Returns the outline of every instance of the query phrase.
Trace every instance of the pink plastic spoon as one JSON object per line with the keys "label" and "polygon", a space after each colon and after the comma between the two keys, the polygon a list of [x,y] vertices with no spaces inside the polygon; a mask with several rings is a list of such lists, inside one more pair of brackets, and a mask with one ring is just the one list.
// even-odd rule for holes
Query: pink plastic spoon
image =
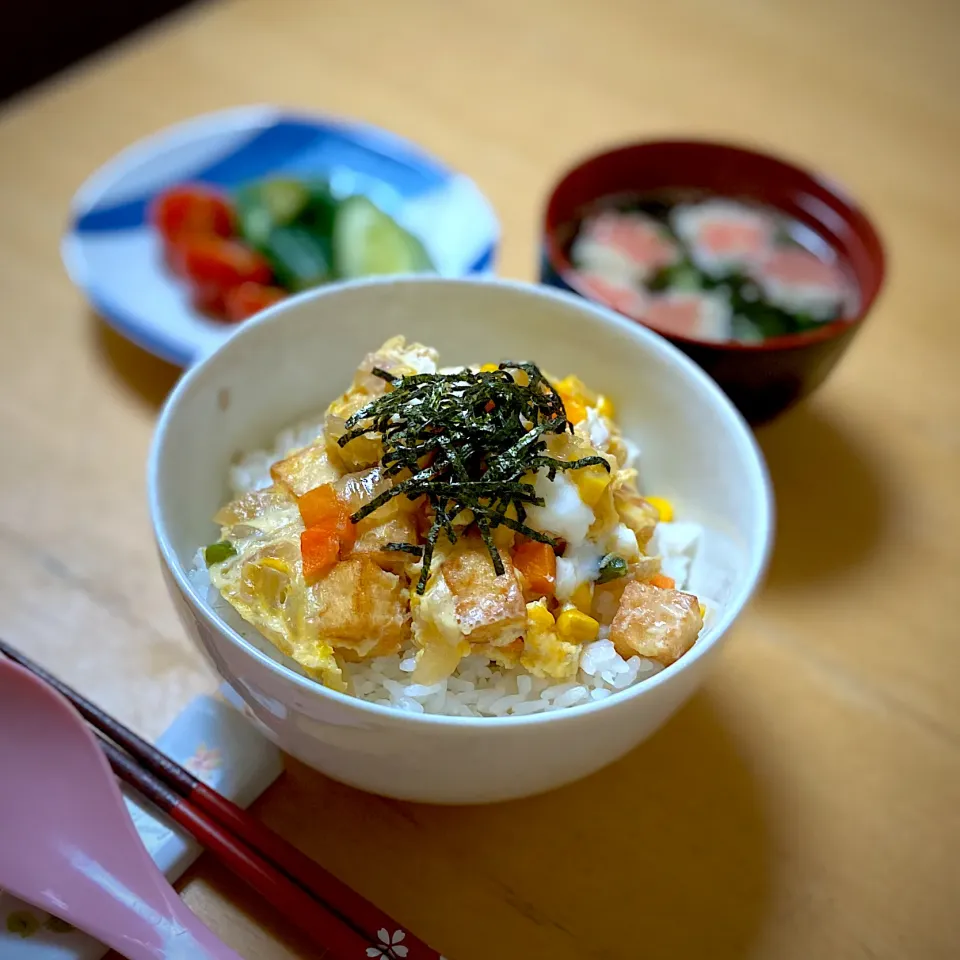
{"label": "pink plastic spoon", "polygon": [[213,935],[182,902],[147,853],[129,816],[112,773],[96,741],[73,706],[29,672],[0,656],[0,887],[78,927],[132,960],[240,960],[239,956]]}

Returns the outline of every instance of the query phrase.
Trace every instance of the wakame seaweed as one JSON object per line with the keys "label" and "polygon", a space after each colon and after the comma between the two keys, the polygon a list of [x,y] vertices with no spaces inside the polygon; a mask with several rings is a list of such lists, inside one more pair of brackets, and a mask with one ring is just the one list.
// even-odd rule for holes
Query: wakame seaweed
{"label": "wakame seaweed", "polygon": [[740,339],[775,337],[814,329],[843,315],[839,309],[830,316],[817,320],[801,312],[791,312],[767,301],[757,284],[744,274],[732,271],[722,276],[712,276],[696,267],[687,257],[658,270],[648,282],[647,287],[654,292],[672,291],[677,292],[718,292],[724,295],[730,303],[735,334]]}
{"label": "wakame seaweed", "polygon": [[389,548],[422,557],[422,567],[416,591],[422,595],[428,582],[434,547],[443,532],[453,544],[458,539],[453,520],[468,510],[490,554],[497,576],[504,573],[504,565],[491,533],[497,526],[505,526],[532,539],[557,547],[558,541],[526,524],[526,507],[545,505],[524,476],[545,468],[551,482],[558,472],[597,465],[611,470],[607,459],[597,455],[566,462],[546,455],[547,436],[573,430],[560,396],[533,362],[504,362],[494,371],[419,374],[398,377],[374,367],[371,373],[389,383],[390,389],[346,420],[346,433],[337,441],[341,447],[362,436],[376,434],[384,447],[380,464],[386,476],[404,478],[350,516],[355,524],[397,496],[404,495],[412,500],[425,496],[434,516],[424,544],[392,543]]}

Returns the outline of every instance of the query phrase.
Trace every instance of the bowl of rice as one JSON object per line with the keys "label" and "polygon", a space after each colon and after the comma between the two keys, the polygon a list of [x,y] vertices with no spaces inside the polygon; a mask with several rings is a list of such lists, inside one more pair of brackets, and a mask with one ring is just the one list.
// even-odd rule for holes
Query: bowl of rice
{"label": "bowl of rice", "polygon": [[147,492],[166,583],[187,631],[224,680],[224,692],[266,735],[293,756],[339,781],[386,796],[435,803],[483,803],[527,796],[579,779],[620,757],[656,730],[696,688],[723,638],[759,584],[770,551],[773,507],[766,467],[746,423],[711,379],[662,337],[602,307],[559,291],[512,282],[409,277],[355,282],[303,293],[253,319],[181,379],[161,413],[150,455]]}

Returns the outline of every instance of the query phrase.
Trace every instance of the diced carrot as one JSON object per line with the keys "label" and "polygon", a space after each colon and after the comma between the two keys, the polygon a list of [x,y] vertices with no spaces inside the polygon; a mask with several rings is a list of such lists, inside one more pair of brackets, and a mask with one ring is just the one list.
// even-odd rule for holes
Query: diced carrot
{"label": "diced carrot", "polygon": [[519,543],[513,554],[513,563],[523,578],[531,592],[542,595],[554,595],[556,580],[556,556],[551,545],[532,540],[526,540]]}
{"label": "diced carrot", "polygon": [[661,574],[656,574],[648,581],[652,586],[664,589],[674,589],[676,585],[674,578]]}
{"label": "diced carrot", "polygon": [[336,526],[336,522],[343,508],[334,488],[331,484],[324,484],[308,491],[298,498],[297,502],[304,524],[307,528],[323,525]]}
{"label": "diced carrot", "polygon": [[324,484],[309,491],[298,498],[297,502],[305,527],[309,530],[314,529],[323,531],[327,537],[336,542],[343,553],[352,547],[356,537],[356,527],[350,520],[348,508],[338,496],[332,485]]}
{"label": "diced carrot", "polygon": [[349,507],[339,497],[331,484],[325,484],[308,491],[298,498],[298,506],[303,520],[306,527],[320,526],[330,528],[339,538],[347,540],[351,545],[355,537],[354,527],[349,518]]}
{"label": "diced carrot", "polygon": [[331,535],[329,530],[319,527],[309,527],[301,533],[301,549],[304,578],[308,584],[314,583],[334,566],[337,562],[340,545],[340,541],[336,537]]}

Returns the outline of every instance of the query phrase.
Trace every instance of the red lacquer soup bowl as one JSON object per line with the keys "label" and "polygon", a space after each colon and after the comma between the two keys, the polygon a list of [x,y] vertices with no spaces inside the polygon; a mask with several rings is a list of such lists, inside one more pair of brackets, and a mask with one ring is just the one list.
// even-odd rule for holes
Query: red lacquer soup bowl
{"label": "red lacquer soup bowl", "polygon": [[880,293],[885,273],[885,254],[877,231],[862,209],[833,183],[776,157],[731,145],[695,140],[666,140],[634,143],[594,155],[566,172],[550,195],[545,212],[541,281],[617,308],[617,304],[585,290],[570,259],[569,250],[583,215],[606,199],[689,190],[770,207],[803,226],[835,252],[839,266],[856,287],[856,307],[844,317],[803,332],[775,336],[756,342],[701,340],[659,328],[641,314],[631,317],[661,333],[703,367],[719,384],[751,423],[768,421],[809,394],[821,384],[852,341]]}

